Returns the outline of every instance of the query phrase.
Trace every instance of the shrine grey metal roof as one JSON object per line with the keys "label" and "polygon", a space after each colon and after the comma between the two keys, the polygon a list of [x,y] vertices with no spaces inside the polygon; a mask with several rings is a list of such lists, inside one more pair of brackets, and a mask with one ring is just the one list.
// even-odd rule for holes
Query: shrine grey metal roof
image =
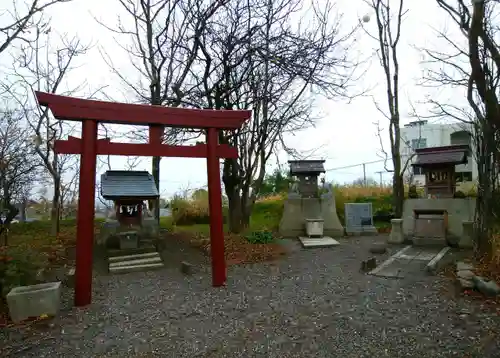
{"label": "shrine grey metal roof", "polygon": [[470,150],[468,146],[460,145],[454,146],[439,147],[431,148],[427,148],[417,149],[416,152],[417,156],[416,161],[411,165],[416,166],[427,166],[450,165],[454,165],[463,164],[467,163],[469,150]]}
{"label": "shrine grey metal roof", "polygon": [[101,175],[101,194],[105,200],[112,200],[120,198],[129,198],[146,199],[159,197],[159,194],[152,176],[146,171],[108,171]]}
{"label": "shrine grey metal roof", "polygon": [[323,164],[324,164],[325,160],[294,160],[292,161],[287,161],[290,165],[290,174],[292,175],[301,174],[324,173],[326,172]]}

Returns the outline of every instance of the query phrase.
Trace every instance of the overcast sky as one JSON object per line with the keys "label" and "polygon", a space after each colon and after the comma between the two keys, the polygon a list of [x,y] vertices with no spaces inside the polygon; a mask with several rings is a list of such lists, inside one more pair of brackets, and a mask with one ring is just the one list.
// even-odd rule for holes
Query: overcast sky
{"label": "overcast sky", "polygon": [[[374,122],[380,121],[383,127],[387,127],[385,118],[377,111],[370,97],[355,98],[350,104],[341,100],[335,101],[318,98],[316,102],[317,109],[324,114],[315,127],[288,137],[287,144],[305,152],[319,147],[314,156],[326,159],[326,169],[342,167],[379,160],[380,145]],[[113,59],[125,75],[136,76],[121,48],[117,46],[112,34],[96,23],[94,17],[110,25],[116,24],[120,8],[116,0],[74,0],[73,2],[52,7],[48,13],[52,20],[52,27],[55,32],[78,36],[85,42],[93,43],[94,47],[86,56],[79,59],[80,68],[71,74],[71,81],[78,83],[85,79],[93,89],[106,85],[106,91],[118,100],[122,94],[117,91],[123,84],[109,71],[98,50],[99,46],[104,47],[109,54],[117,54]],[[409,116],[409,99],[423,115],[425,108],[419,104],[430,91],[415,85],[423,70],[421,63],[425,58],[415,47],[440,46],[433,28],[441,30],[446,27],[445,15],[437,6],[434,0],[406,1],[409,9],[404,23],[399,54],[402,100],[402,121],[406,123],[416,119]],[[206,186],[206,168],[204,159],[191,159],[163,158],[161,162],[161,191],[164,196],[169,196],[181,189]],[[385,108],[384,74],[375,57],[369,70],[356,85],[359,89],[378,85],[370,93]],[[364,14],[372,15],[368,6],[361,0],[337,0],[337,10],[344,14],[342,26],[346,30],[353,27]],[[364,169],[360,166],[328,171],[327,180],[343,183],[362,177]],[[357,48],[368,56],[378,44],[367,35],[361,36]],[[366,165],[367,176],[379,179],[377,172],[383,170],[383,162]],[[113,158],[113,169],[123,169],[123,159]],[[141,162],[140,168],[150,171],[151,161],[148,157]],[[370,21],[365,27],[373,33],[376,25],[374,21]],[[286,163],[287,155],[283,153],[279,156],[281,163]],[[439,96],[452,97],[452,92],[441,92]],[[390,174],[384,173],[383,180],[390,181]],[[98,174],[106,169],[101,168]]]}

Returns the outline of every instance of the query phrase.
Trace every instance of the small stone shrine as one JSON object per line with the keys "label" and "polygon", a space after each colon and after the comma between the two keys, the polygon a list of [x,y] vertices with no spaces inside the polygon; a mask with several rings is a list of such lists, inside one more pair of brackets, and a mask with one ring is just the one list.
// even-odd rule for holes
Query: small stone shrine
{"label": "small stone shrine", "polygon": [[376,235],[378,232],[374,225],[373,220],[372,203],[345,203],[345,223],[346,233],[349,235],[354,235],[358,236],[367,235]]}
{"label": "small stone shrine", "polygon": [[442,198],[453,198],[456,190],[455,171],[455,165],[466,164],[468,160],[468,156],[470,149],[468,145],[454,145],[450,146],[436,147],[416,149],[416,159],[412,166],[421,168],[425,177],[425,192],[427,197]]}
{"label": "small stone shrine", "polygon": [[152,176],[146,171],[108,171],[101,176],[101,194],[104,199],[113,201],[114,209],[103,226],[99,244],[105,244],[108,251],[110,272],[127,272],[141,269],[163,267],[162,261],[157,251],[156,242],[158,235],[158,228],[155,220],[149,214],[145,201],[157,199],[159,194]]}
{"label": "small stone shrine", "polygon": [[425,176],[425,194],[427,198],[425,204],[413,209],[413,245],[439,245],[443,246],[449,244],[449,207],[444,204],[446,200],[453,200],[456,191],[455,170],[456,165],[467,164],[470,149],[468,145],[453,145],[440,147],[416,149],[416,159],[412,166],[421,168]]}
{"label": "small stone shrine", "polygon": [[325,247],[338,245],[338,242],[331,237],[343,237],[344,230],[341,224],[336,211],[335,199],[330,184],[326,188],[326,193],[320,195],[320,189],[318,185],[318,178],[320,174],[325,173],[324,164],[324,160],[298,160],[296,161],[289,161],[290,167],[290,174],[294,179],[284,205],[284,210],[282,218],[280,222],[280,234],[284,237],[298,237],[304,247]]}

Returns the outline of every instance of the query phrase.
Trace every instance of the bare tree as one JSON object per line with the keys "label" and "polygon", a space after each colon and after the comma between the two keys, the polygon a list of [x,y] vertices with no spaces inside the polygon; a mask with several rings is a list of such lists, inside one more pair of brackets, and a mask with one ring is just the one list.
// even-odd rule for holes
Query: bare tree
{"label": "bare tree", "polygon": [[426,83],[462,89],[470,108],[454,103],[440,103],[433,101],[436,115],[448,115],[473,127],[473,137],[478,169],[478,193],[476,203],[476,253],[492,255],[491,233],[498,216],[498,179],[500,158],[499,154],[500,112],[498,96],[500,73],[500,56],[498,38],[498,27],[495,23],[498,1],[487,1],[481,0],[473,1],[471,6],[463,0],[436,0],[439,6],[455,24],[455,28],[464,41],[464,47],[441,31],[440,35],[450,49],[450,52],[431,50],[426,52],[431,60],[443,65],[441,70],[429,70]]}
{"label": "bare tree", "polygon": [[0,23],[2,24],[0,28],[0,53],[4,52],[14,41],[18,40],[25,43],[35,42],[37,37],[32,37],[37,30],[46,31],[49,25],[42,16],[44,11],[51,6],[60,3],[66,3],[72,0],[35,0],[25,1],[13,0],[8,8],[5,1],[3,4],[4,6],[0,14]]}
{"label": "bare tree", "polygon": [[[135,97],[136,102],[170,106],[191,105],[184,100],[185,94],[192,85],[188,80],[192,68],[198,56],[199,44],[196,40],[204,32],[209,20],[228,0],[182,0],[166,1],[144,0],[117,0],[121,8],[126,13],[125,22],[131,22],[129,27],[121,19],[116,27],[111,27],[100,22],[107,29],[117,35],[117,42],[130,57],[131,61],[140,78],[138,82],[133,82],[121,73],[105,50],[101,51],[109,66]],[[164,128],[162,142],[173,142],[181,140],[182,130],[169,128],[166,133]],[[152,174],[159,190],[160,172],[160,157],[154,157],[152,164]],[[159,221],[160,202],[156,199],[154,211],[155,218]],[[147,134],[138,130],[131,133],[133,137],[147,138]]]}
{"label": "bare tree", "polygon": [[[390,144],[390,153],[386,152],[382,147],[383,154],[387,160],[391,157],[392,165],[392,171],[386,166],[386,170],[393,172],[393,198],[394,214],[398,217],[402,216],[404,196],[404,175],[408,161],[403,166],[401,155],[400,112],[400,91],[399,74],[400,68],[398,54],[398,47],[401,37],[401,28],[405,11],[404,0],[400,0],[393,2],[389,0],[370,0],[365,2],[374,10],[377,28],[377,33],[374,37],[378,42],[378,54],[384,73],[387,105],[385,109],[375,102],[376,107],[379,111],[387,119]],[[396,4],[395,9],[390,5]]]}
{"label": "bare tree", "polygon": [[[25,124],[22,111],[9,110],[4,106],[0,113],[0,211],[6,212],[6,227],[19,212],[17,205],[28,198],[29,195],[37,176],[39,168],[39,161],[33,150],[33,146],[27,133],[26,128],[22,125]],[[3,232],[4,227],[0,228]]]}
{"label": "bare tree", "polygon": [[248,225],[251,212],[265,176],[266,164],[271,155],[279,149],[288,149],[283,137],[288,133],[295,133],[314,124],[312,106],[314,102],[310,93],[320,93],[331,97],[346,95],[348,81],[351,77],[353,64],[348,61],[346,47],[351,38],[352,32],[341,35],[338,20],[330,3],[322,3],[322,10],[314,3],[307,14],[315,26],[302,25],[301,11],[304,11],[304,4],[301,0],[287,1],[249,0],[229,3],[212,19],[205,33],[197,38],[201,52],[200,57],[204,71],[193,75],[199,82],[198,90],[185,93],[191,102],[199,102],[201,107],[217,109],[253,109],[253,117],[241,130],[234,133],[221,133],[220,142],[236,146],[239,151],[239,159],[225,159],[223,167],[223,182],[229,205],[231,232],[238,232]]}
{"label": "bare tree", "polygon": [[34,140],[36,152],[41,159],[46,171],[52,182],[54,189],[51,212],[52,234],[56,235],[59,231],[59,224],[62,200],[61,191],[65,174],[69,172],[73,172],[72,179],[78,170],[78,157],[71,155],[60,155],[54,151],[54,143],[65,135],[74,131],[75,129],[62,121],[53,119],[48,109],[40,109],[32,98],[34,90],[67,95],[73,95],[83,89],[87,83],[69,88],[66,80],[70,73],[75,67],[75,58],[86,53],[89,47],[82,44],[78,38],[68,38],[64,36],[57,36],[60,46],[53,46],[50,36],[54,36],[48,28],[43,33],[37,28],[35,41],[19,47],[19,55],[14,63],[11,76],[12,80],[10,85],[3,86],[9,92],[23,110],[29,124],[30,130]]}

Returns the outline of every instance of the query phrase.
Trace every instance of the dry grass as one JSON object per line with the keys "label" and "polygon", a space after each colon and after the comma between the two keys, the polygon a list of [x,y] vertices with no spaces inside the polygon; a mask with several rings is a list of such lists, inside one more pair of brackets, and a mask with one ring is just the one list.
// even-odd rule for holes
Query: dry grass
{"label": "dry grass", "polygon": [[392,187],[388,186],[370,186],[348,185],[342,186],[335,186],[334,191],[336,195],[340,195],[348,199],[351,199],[363,197],[375,197],[391,195],[392,193]]}

